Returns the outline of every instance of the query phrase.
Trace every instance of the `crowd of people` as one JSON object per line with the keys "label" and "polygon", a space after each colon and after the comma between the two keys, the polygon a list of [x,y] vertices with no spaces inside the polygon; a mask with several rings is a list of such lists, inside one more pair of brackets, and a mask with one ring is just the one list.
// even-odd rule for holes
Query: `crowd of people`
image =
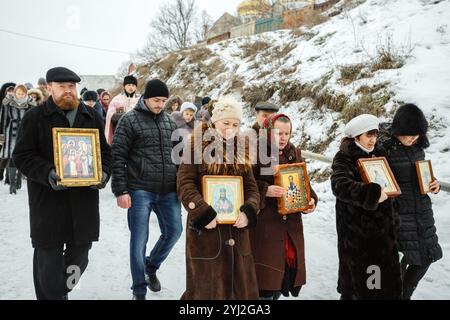
{"label": "crowd of people", "polygon": [[[255,134],[257,150],[268,150],[269,163],[245,143],[242,105],[231,97],[203,98],[200,103],[185,101],[179,96],[171,96],[168,86],[159,79],[148,80],[141,96],[137,91],[138,80],[132,75],[123,78],[123,92],[114,97],[102,88],[96,91],[83,89],[80,100],[77,93],[78,74],[59,66],[49,70],[36,89],[7,82],[2,88],[1,133],[5,135],[1,157],[11,195],[20,189],[23,174],[28,184],[31,236],[34,251],[33,266],[34,283],[37,299],[67,300],[72,287],[67,286],[68,268],[75,266],[82,275],[87,266],[89,251],[99,235],[99,190],[105,188],[109,181],[119,207],[127,210],[130,235],[130,264],[133,300],[146,300],[148,288],[155,293],[162,289],[157,273],[182,234],[182,205],[187,212],[186,239],[186,289],[181,299],[248,299],[277,300],[283,295],[297,297],[306,281],[306,270],[302,215],[313,213],[320,204],[312,184],[309,209],[286,215],[279,215],[278,200],[289,191],[275,183],[275,165],[304,163],[301,150],[291,142],[293,131],[292,119],[280,112],[280,106],[263,100],[255,106],[256,123],[247,130]],[[427,137],[428,123],[422,111],[411,103],[400,107],[389,126],[380,125],[379,119],[371,115],[359,115],[346,125],[343,139],[332,165],[331,187],[336,199],[336,223],[339,264],[337,289],[343,300],[378,299],[409,299],[431,264],[443,256],[438,242],[430,197],[420,193],[418,177],[414,174],[415,162],[425,158],[424,150],[430,145]],[[68,187],[61,184],[54,163],[52,132],[54,127],[99,129],[100,139],[102,182],[89,187]],[[216,207],[204,198],[204,176],[242,177],[244,198],[234,224],[220,224]],[[357,165],[358,159],[386,156],[402,192],[398,198],[388,198],[386,189],[376,183],[364,183]],[[150,216],[153,211],[157,217],[161,235],[151,250],[147,250]],[[381,286],[373,288],[368,285],[368,267],[379,267]],[[173,148],[181,142],[180,162],[174,159]],[[440,191],[439,181],[435,180],[429,185],[435,195]]]}

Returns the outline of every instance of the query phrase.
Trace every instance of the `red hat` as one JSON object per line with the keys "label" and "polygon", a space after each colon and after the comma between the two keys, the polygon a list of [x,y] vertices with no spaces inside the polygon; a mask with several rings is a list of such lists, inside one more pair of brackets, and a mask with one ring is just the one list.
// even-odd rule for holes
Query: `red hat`
{"label": "red hat", "polygon": [[265,119],[265,120],[263,124],[262,129],[265,129],[267,132],[267,136],[268,142],[270,142],[271,136],[271,130],[274,129],[274,125],[277,120],[281,118],[285,118],[288,119],[291,124],[291,134],[292,132],[292,122],[290,118],[287,115],[283,114],[274,114]]}

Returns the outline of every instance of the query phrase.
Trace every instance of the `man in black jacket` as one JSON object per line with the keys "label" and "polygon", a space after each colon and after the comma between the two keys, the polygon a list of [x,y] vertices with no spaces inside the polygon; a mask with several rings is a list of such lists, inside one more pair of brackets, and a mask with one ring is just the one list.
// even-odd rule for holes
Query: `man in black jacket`
{"label": "man in black jacket", "polygon": [[[165,83],[155,78],[147,83],[144,95],[139,101],[136,107],[121,118],[115,133],[112,145],[112,151],[114,163],[112,182],[112,190],[117,198],[118,207],[128,210],[128,223],[131,234],[130,245],[130,262],[133,281],[132,289],[134,299],[141,300],[145,299],[148,284],[150,289],[155,292],[160,291],[161,287],[156,272],[167,257],[182,233],[181,208],[176,192],[176,180],[177,168],[171,159],[172,145],[171,137],[176,128],[176,124],[163,109],[169,95],[169,91]],[[149,219],[151,211],[156,212],[161,232],[161,236],[151,252],[150,256],[146,257],[146,245],[148,240],[149,226]]]}
{"label": "man in black jacket", "polygon": [[[99,190],[106,186],[110,174],[111,152],[104,136],[102,119],[95,111],[82,104],[77,97],[76,85],[81,79],[72,71],[62,67],[50,69],[47,74],[48,89],[52,95],[42,107],[32,109],[26,113],[22,121],[13,155],[13,160],[17,167],[27,178],[30,213],[31,236],[34,249],[34,259],[33,266],[34,282],[37,299],[52,300],[67,299],[67,295],[76,284],[88,263],[88,254],[93,241],[98,241],[99,233]],[[57,183],[60,179],[55,172],[53,149],[52,128],[87,128],[99,130],[102,165],[102,183],[95,186],[87,187],[67,188]]]}

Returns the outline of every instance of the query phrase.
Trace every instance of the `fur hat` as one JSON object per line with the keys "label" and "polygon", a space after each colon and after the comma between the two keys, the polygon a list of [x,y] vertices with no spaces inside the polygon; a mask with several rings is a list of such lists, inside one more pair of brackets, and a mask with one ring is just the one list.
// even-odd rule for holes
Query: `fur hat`
{"label": "fur hat", "polygon": [[168,98],[169,96],[169,90],[166,84],[162,81],[158,79],[154,79],[149,81],[146,85],[145,91],[144,94],[144,99],[147,99],[157,97],[164,97]]}
{"label": "fur hat", "polygon": [[196,108],[195,104],[189,102],[185,102],[181,105],[180,112],[182,115],[184,111],[189,110],[189,109],[194,111],[194,113],[197,112],[197,106]]}
{"label": "fur hat", "polygon": [[369,114],[363,114],[354,118],[349,122],[347,124],[344,129],[344,133],[346,137],[350,138],[354,138],[366,132],[374,130],[379,130],[379,120],[376,116]]}
{"label": "fur hat", "polygon": [[232,98],[222,98],[217,101],[214,106],[212,113],[211,122],[215,123],[220,120],[227,119],[235,119],[241,121],[243,115],[242,108],[241,104]]}
{"label": "fur hat", "polygon": [[129,75],[129,76],[124,77],[123,84],[124,88],[127,84],[133,84],[137,86],[138,84],[138,83],[137,79],[133,76]]}
{"label": "fur hat", "polygon": [[31,96],[32,94],[36,94],[37,96],[36,102],[39,104],[39,103],[43,102],[44,98],[44,96],[41,90],[37,89],[30,89],[28,92],[28,96]]}
{"label": "fur hat", "polygon": [[86,91],[83,93],[82,100],[85,101],[98,101],[98,95],[96,91]]}
{"label": "fur hat", "polygon": [[428,122],[420,108],[413,104],[405,104],[398,109],[394,117],[393,123],[391,129],[391,133],[395,136],[407,136],[426,135],[428,128]]}

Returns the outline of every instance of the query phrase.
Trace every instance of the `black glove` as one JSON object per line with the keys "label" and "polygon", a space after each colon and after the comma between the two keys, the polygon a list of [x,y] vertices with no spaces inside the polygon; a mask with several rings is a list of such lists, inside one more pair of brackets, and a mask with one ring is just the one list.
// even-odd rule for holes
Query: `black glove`
{"label": "black glove", "polygon": [[49,174],[48,177],[48,179],[49,183],[53,190],[58,191],[66,190],[67,189],[65,186],[56,184],[59,181],[61,181],[61,178],[56,174],[55,169],[52,169]]}
{"label": "black glove", "polygon": [[97,185],[91,186],[91,188],[96,190],[100,190],[105,188],[109,180],[109,175],[105,172],[103,170],[102,175],[102,181],[101,183]]}
{"label": "black glove", "polygon": [[210,223],[217,217],[217,213],[210,205],[207,210],[192,220],[188,228],[200,234],[201,230],[207,226]]}

